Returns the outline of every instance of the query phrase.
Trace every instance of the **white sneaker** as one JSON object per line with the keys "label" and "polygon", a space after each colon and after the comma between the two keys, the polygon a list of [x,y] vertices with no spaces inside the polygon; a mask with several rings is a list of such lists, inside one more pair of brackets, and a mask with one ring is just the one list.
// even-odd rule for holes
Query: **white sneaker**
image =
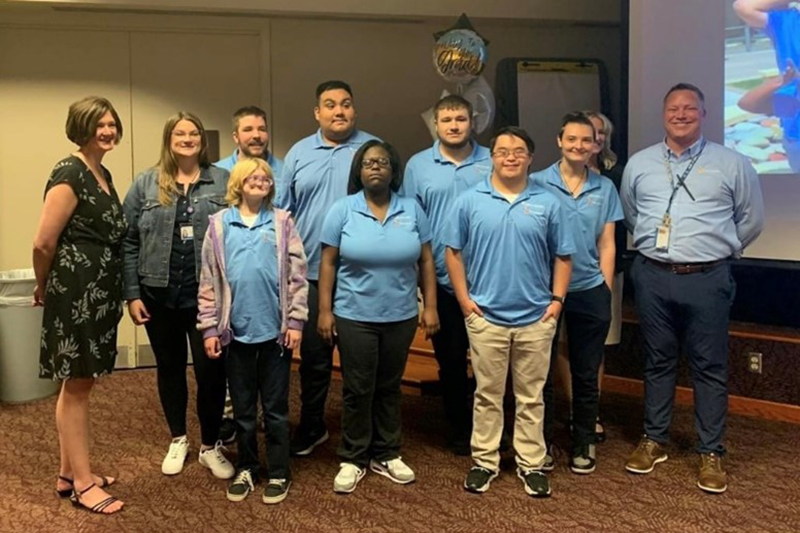
{"label": "white sneaker", "polygon": [[212,474],[219,479],[231,479],[235,474],[235,468],[222,452],[227,449],[222,445],[222,441],[217,441],[214,447],[200,452],[198,460],[201,465],[211,470]]}
{"label": "white sneaker", "polygon": [[178,474],[182,471],[189,449],[189,444],[186,435],[172,440],[167,453],[162,463],[162,473],[166,475],[174,475]]}
{"label": "white sneaker", "polygon": [[366,474],[366,470],[361,469],[354,464],[350,463],[340,463],[340,469],[334,481],[334,492],[341,493],[352,493],[355,489],[358,483]]}
{"label": "white sneaker", "polygon": [[374,472],[390,479],[394,482],[400,484],[407,484],[415,481],[415,473],[403,462],[401,457],[396,458],[388,461],[379,462],[374,459],[370,461],[370,469]]}

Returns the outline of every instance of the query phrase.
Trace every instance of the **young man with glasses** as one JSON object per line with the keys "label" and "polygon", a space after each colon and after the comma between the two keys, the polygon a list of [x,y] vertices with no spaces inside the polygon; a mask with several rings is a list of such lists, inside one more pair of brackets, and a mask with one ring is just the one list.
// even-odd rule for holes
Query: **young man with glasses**
{"label": "young man with glasses", "polygon": [[471,448],[474,465],[466,477],[464,488],[469,492],[484,493],[499,472],[501,439],[503,427],[503,399],[509,367],[512,375],[516,408],[513,446],[516,452],[517,473],[527,494],[536,497],[548,497],[551,492],[548,478],[542,470],[546,452],[543,431],[543,411],[542,390],[548,373],[551,343],[571,275],[571,255],[576,249],[556,197],[528,180],[528,170],[533,159],[534,143],[523,129],[506,126],[491,141],[493,171],[485,181],[463,194],[456,200],[445,242],[447,267],[455,294],[465,319],[471,347],[472,366],[476,381]]}
{"label": "young man with glasses", "polygon": [[472,105],[460,95],[448,95],[439,100],[433,108],[437,139],[432,147],[415,154],[407,164],[400,194],[415,198],[426,214],[431,226],[432,244],[437,276],[437,302],[441,328],[432,341],[437,362],[446,418],[449,422],[448,447],[457,455],[470,455],[470,438],[472,422],[471,395],[467,369],[467,355],[469,344],[465,324],[445,266],[445,230],[455,198],[486,178],[492,170],[489,149],[480,145],[472,138]]}

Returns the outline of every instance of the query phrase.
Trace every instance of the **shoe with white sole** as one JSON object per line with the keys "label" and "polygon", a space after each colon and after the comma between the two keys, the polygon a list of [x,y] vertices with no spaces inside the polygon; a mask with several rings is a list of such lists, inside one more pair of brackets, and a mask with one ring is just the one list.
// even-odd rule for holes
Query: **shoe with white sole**
{"label": "shoe with white sole", "polygon": [[352,493],[361,479],[365,476],[366,470],[360,468],[354,464],[350,463],[340,463],[340,469],[334,481],[334,492],[347,494],[348,493]]}
{"label": "shoe with white sole", "polygon": [[182,471],[189,449],[189,444],[186,435],[172,440],[167,453],[162,462],[162,473],[166,475],[174,475],[178,474]]}
{"label": "shoe with white sole", "polygon": [[235,474],[235,468],[222,452],[226,449],[222,444],[222,441],[217,441],[214,447],[200,451],[198,459],[199,463],[210,470],[214,476],[220,479],[231,479]]}
{"label": "shoe with white sole", "polygon": [[373,459],[370,462],[370,469],[374,472],[388,478],[394,482],[400,484],[407,484],[415,481],[415,473],[403,462],[401,457],[396,458],[388,461],[377,461]]}

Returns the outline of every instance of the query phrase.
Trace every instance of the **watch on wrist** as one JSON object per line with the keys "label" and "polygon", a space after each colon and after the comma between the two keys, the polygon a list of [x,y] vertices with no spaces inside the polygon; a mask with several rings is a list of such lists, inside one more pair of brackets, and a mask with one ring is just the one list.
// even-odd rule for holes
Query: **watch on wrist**
{"label": "watch on wrist", "polygon": [[554,301],[561,303],[562,305],[564,304],[565,298],[561,296],[553,295],[552,294],[551,300]]}

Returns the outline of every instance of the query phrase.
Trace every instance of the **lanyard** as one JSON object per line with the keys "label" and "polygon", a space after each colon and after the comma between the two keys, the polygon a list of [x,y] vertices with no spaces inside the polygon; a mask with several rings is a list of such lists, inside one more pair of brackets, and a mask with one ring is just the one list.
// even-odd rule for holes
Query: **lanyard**
{"label": "lanyard", "polygon": [[[671,207],[678,190],[683,187],[693,202],[696,200],[686,185],[685,182],[702,153],[706,145],[706,141],[704,139],[697,154],[694,155],[690,160],[689,164],[681,176],[673,173],[672,167],[667,152],[664,153],[664,161],[672,189],[665,215],[665,220],[669,220]],[[677,184],[673,179],[674,174],[677,179]]]}

